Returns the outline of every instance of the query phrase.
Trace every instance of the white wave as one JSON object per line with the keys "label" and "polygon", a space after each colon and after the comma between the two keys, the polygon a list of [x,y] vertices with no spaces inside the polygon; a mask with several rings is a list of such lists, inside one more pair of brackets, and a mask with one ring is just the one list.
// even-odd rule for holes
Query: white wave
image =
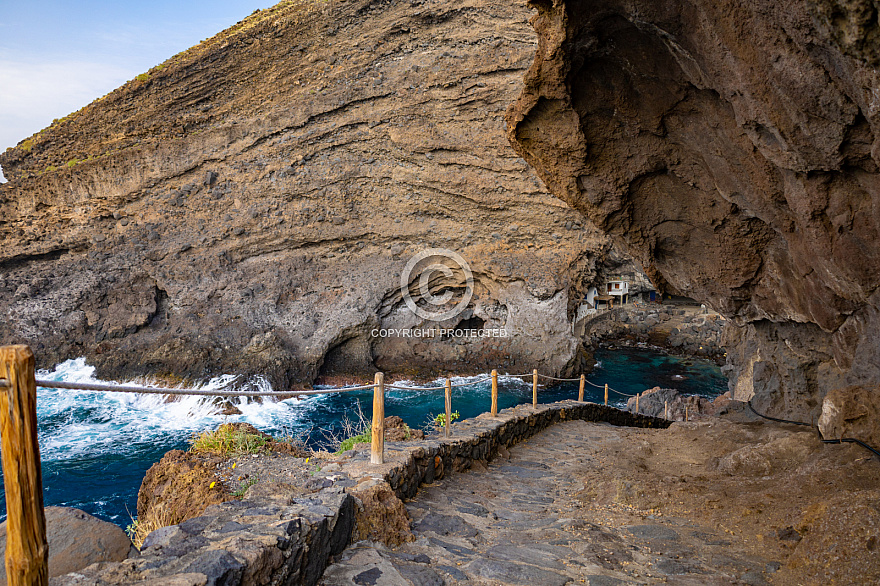
{"label": "white wave", "polygon": [[[240,415],[222,415],[222,409],[211,397],[161,395],[52,389],[39,388],[37,410],[40,432],[41,458],[46,461],[111,454],[132,455],[148,447],[168,447],[179,444],[195,432],[215,427],[222,422],[246,421],[265,431],[296,430],[306,403],[314,403],[293,398],[282,401],[269,397],[258,402],[246,397],[232,398],[228,401],[240,411]],[[100,380],[94,377],[95,369],[82,358],[62,362],[52,371],[39,371],[38,378],[46,380],[103,384],[119,382]],[[192,387],[203,390],[221,389],[237,378],[233,375],[223,375]],[[271,386],[264,377],[254,377],[239,386],[242,391],[272,391]]]}

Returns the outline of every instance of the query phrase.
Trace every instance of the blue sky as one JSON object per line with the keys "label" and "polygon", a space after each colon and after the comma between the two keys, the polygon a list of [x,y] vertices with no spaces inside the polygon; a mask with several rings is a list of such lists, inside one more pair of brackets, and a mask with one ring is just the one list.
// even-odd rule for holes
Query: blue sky
{"label": "blue sky", "polygon": [[87,0],[77,3],[46,0],[0,0],[0,152],[51,124],[52,119],[65,116],[168,58],[234,24],[254,11],[275,5],[273,0],[157,0],[136,2]]}

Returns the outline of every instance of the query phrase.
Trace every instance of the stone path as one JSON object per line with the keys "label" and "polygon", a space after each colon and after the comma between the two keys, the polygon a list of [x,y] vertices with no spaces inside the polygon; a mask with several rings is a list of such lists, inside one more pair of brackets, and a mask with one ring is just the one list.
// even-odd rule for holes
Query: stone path
{"label": "stone path", "polygon": [[324,572],[323,585],[422,586],[449,584],[557,586],[570,583],[600,586],[659,583],[685,585],[765,584],[779,564],[759,558],[735,538],[684,518],[668,517],[614,502],[598,505],[584,481],[598,466],[609,443],[624,441],[612,425],[574,421],[557,424],[515,447],[484,469],[453,475],[422,488],[416,499],[406,504],[413,521],[414,541],[391,550],[380,544],[361,542],[350,547]]}

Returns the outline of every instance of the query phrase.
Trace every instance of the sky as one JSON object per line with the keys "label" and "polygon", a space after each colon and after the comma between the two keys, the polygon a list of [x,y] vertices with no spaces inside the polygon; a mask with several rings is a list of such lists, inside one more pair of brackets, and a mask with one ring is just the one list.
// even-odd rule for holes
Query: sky
{"label": "sky", "polygon": [[272,0],[167,0],[133,1],[86,0],[76,3],[47,0],[0,0],[0,152],[50,125],[53,119],[63,117],[111,91],[137,75],[243,19],[257,9],[268,8],[276,3]]}

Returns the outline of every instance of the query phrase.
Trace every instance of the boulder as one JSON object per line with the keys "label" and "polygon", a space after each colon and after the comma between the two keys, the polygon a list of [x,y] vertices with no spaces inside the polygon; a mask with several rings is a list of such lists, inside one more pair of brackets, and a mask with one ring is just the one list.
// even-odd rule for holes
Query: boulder
{"label": "boulder", "polygon": [[403,503],[396,495],[387,482],[373,479],[361,483],[349,492],[356,500],[357,505],[355,534],[352,541],[368,540],[381,542],[390,547],[395,547],[401,544],[415,539],[411,531],[409,515]]}
{"label": "boulder", "polygon": [[[684,421],[686,417],[693,418],[698,416],[715,415],[716,409],[712,402],[701,396],[684,396],[674,389],[655,387],[645,391],[639,395],[639,403],[638,414],[664,418],[664,411],[667,419],[675,421]],[[632,397],[627,402],[627,407],[629,411],[635,412],[636,398]]]}
{"label": "boulder", "polygon": [[[66,507],[46,507],[45,511],[49,552],[48,568],[50,577],[60,576],[72,572],[78,571],[94,563],[120,561],[128,557],[132,549],[132,543],[124,531],[114,524],[99,519],[80,510]],[[0,526],[0,556],[5,557],[7,524],[5,520]],[[5,586],[7,582],[4,564],[0,569],[0,585]]]}
{"label": "boulder", "polygon": [[384,424],[385,438],[388,441],[401,441],[418,440],[426,438],[422,430],[412,429],[398,416],[390,416],[385,418]]}
{"label": "boulder", "polygon": [[871,388],[855,386],[830,391],[825,397],[822,404],[822,412],[818,423],[820,431],[826,439],[838,439],[844,437],[858,439],[876,448],[880,446],[880,388],[876,387]]}

